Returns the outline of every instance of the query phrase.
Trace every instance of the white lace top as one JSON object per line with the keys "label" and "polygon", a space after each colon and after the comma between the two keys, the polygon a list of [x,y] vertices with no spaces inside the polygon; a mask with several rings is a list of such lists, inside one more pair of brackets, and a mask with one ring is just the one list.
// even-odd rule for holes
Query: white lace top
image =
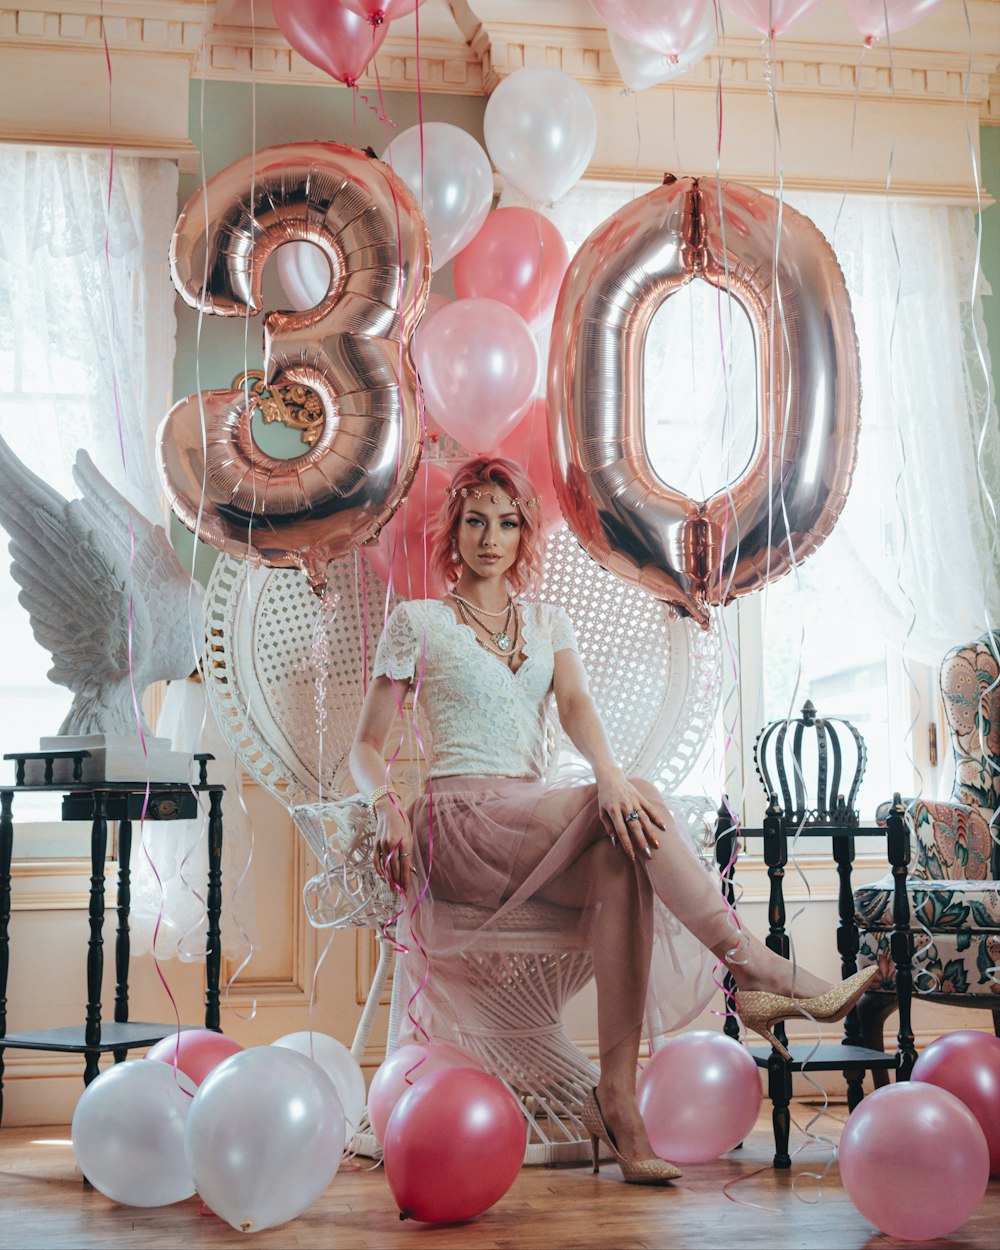
{"label": "white lace top", "polygon": [[566,648],[578,649],[573,628],[563,609],[545,604],[521,604],[523,662],[513,673],[506,662],[488,653],[477,642],[471,627],[458,621],[450,607],[438,599],[400,602],[389,618],[377,648],[373,675],[419,681],[417,712],[430,723],[430,777],[463,776],[543,777],[546,769],[546,724],[552,686],[555,651]]}

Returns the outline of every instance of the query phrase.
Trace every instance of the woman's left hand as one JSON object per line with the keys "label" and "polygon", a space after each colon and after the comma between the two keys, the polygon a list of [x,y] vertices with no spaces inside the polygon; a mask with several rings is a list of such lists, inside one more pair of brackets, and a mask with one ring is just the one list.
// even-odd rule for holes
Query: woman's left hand
{"label": "woman's left hand", "polygon": [[645,797],[619,767],[597,777],[598,801],[602,822],[609,835],[632,860],[638,852],[650,857],[652,850],[659,847],[658,833],[665,829],[666,809],[661,800],[653,801]]}

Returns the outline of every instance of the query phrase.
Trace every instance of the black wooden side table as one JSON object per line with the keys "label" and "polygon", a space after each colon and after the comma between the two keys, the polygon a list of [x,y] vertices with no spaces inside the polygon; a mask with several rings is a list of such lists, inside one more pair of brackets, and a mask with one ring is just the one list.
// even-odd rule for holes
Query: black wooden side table
{"label": "black wooden side table", "polygon": [[[788,1048],[793,1057],[791,1063],[774,1048],[748,1047],[758,1067],[767,1069],[775,1142],[774,1167],[790,1168],[789,1139],[793,1072],[842,1070],[846,1081],[849,1108],[853,1110],[862,1099],[865,1071],[881,1074],[896,1070],[898,1079],[907,1079],[913,1060],[913,1039],[909,1023],[909,1001],[900,996],[900,1047],[894,1055],[864,1047],[857,1009],[847,1015],[841,1043],[795,1044]],[[736,905],[733,881],[740,837],[763,840],[763,853],[770,884],[766,946],[787,959],[790,954],[783,886],[790,834],[794,835],[797,825],[788,821],[781,806],[773,799],[761,828],[734,827],[727,803],[719,810],[716,828],[716,859],[722,875],[723,890],[731,905]],[[856,835],[888,834],[888,852],[898,892],[901,887],[905,898],[905,866],[910,854],[902,821],[888,829],[851,823],[805,824],[798,836],[803,839],[829,838],[839,879],[837,946],[845,979],[857,971],[859,944],[851,880]],[[729,1014],[724,1027],[729,1036],[739,1039],[739,1023]],[[778,1025],[774,1034],[788,1047],[785,1026]],[[724,982],[727,994],[735,993],[735,982],[729,973]],[[907,957],[905,943],[899,943],[899,953],[904,965],[904,982]]]}
{"label": "black wooden side table", "polygon": [[[5,1048],[81,1053],[85,1056],[84,1083],[88,1084],[98,1075],[100,1054],[113,1051],[116,1062],[125,1058],[129,1049],[147,1047],[176,1031],[176,1024],[129,1022],[128,983],[130,952],[130,860],[133,822],[192,819],[199,814],[198,793],[207,794],[209,805],[207,918],[205,1028],[220,1031],[221,908],[222,798],[225,786],[207,781],[208,754],[198,754],[199,783],[163,782],[52,783],[53,762],[70,759],[73,777],[80,777],[85,751],[11,753],[3,757],[15,762],[15,786],[0,789],[0,1123],[3,1115],[3,1059]],[[91,866],[85,1024],[18,1033],[6,1032],[11,874],[14,828],[12,810],[16,792],[62,792],[62,819],[91,821]],[[118,820],[118,853],[117,930],[115,948],[116,986],[114,1021],[102,1025],[103,929],[105,910],[105,870],[109,820]],[[24,785],[25,767],[28,760],[43,760],[46,785]]]}

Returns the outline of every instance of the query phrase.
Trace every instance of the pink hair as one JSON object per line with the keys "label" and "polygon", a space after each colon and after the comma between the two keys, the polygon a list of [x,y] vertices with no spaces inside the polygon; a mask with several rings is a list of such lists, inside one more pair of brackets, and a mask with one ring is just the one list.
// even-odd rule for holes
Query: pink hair
{"label": "pink hair", "polygon": [[465,462],[455,472],[439,513],[429,532],[431,546],[429,561],[433,569],[449,587],[458,581],[462,566],[452,560],[453,543],[461,516],[464,499],[460,492],[491,483],[517,502],[521,519],[520,542],[517,559],[506,575],[514,594],[538,590],[543,572],[545,545],[540,502],[536,502],[539,493],[522,467],[508,459],[486,456],[480,456]]}

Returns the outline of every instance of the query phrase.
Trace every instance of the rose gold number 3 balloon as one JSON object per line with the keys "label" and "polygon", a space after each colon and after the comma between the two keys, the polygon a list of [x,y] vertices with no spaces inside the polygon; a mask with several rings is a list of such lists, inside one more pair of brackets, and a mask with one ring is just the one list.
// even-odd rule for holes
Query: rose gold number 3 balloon
{"label": "rose gold number 3 balloon", "polygon": [[160,474],[174,511],[205,543],[259,564],[300,567],[318,592],[324,587],[326,563],[376,536],[406,494],[421,456],[422,440],[415,377],[409,356],[409,339],[426,302],[430,273],[430,237],[412,194],[376,159],[347,146],[316,142],[270,148],[228,166],[192,197],[179,217],[171,245],[171,271],[175,286],[188,303],[211,314],[244,318],[262,311],[262,269],[275,248],[290,241],[310,241],[323,250],[332,271],[329,290],[316,307],[302,312],[271,311],[263,318],[266,383],[300,382],[316,391],[323,406],[324,426],[318,441],[303,455],[286,460],[272,458],[255,445],[243,391],[216,390],[190,396],[176,404],[159,427],[157,455]]}
{"label": "rose gold number 3 balloon", "polygon": [[[667,177],[663,186],[621,208],[589,237],[574,259],[562,287],[555,316],[549,369],[550,430],[554,477],[562,511],[586,551],[604,567],[707,625],[708,607],[757,590],[815,551],[833,528],[846,499],[856,459],[860,396],[857,343],[847,290],[833,250],[810,220],[783,205],[775,269],[778,200],[746,186]],[[695,501],[661,481],[649,463],[644,440],[643,347],[652,317],[664,300],[697,277],[732,295],[747,313],[754,331],[760,391],[756,448],[744,473],[705,502]]]}

